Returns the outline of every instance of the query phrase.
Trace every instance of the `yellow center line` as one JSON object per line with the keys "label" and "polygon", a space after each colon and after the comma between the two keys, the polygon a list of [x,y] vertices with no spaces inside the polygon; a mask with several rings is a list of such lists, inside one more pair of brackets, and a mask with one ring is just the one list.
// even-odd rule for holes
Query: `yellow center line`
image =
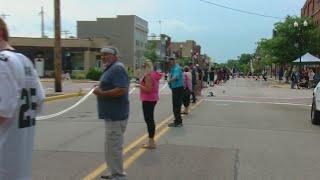
{"label": "yellow center line", "polygon": [[[88,175],[84,178],[82,179],[85,180],[90,180],[94,179],[101,174],[107,169],[107,167],[106,163],[104,163],[101,165]],[[148,135],[147,133],[145,134],[130,144],[124,149],[123,153],[124,155],[139,144],[148,137]],[[163,126],[170,121],[173,117],[173,115],[170,116],[162,121],[156,126],[156,130],[160,129]]]}
{"label": "yellow center line", "polygon": [[[124,168],[126,169],[137,159],[147,150],[143,148],[141,148],[137,151],[127,159],[124,163]],[[159,141],[157,140],[166,133],[169,129],[170,128],[166,127],[162,129],[155,137],[155,141]]]}
{"label": "yellow center line", "polygon": [[[106,163],[104,163],[101,165],[85,177],[84,176],[83,180],[90,180],[94,179],[101,174],[107,169],[107,167]],[[145,134],[130,144],[124,149],[123,154],[124,155],[135,147],[148,137],[148,135],[147,133]],[[142,155],[145,150],[146,149],[139,149],[139,150],[127,159],[124,164],[124,167],[129,166],[135,160]],[[170,121],[173,117],[173,115],[170,116],[162,121],[156,126],[156,130],[160,129],[163,126]],[[156,140],[161,137],[164,133],[168,131],[169,128],[167,127],[158,133],[159,134],[155,137],[155,141]],[[203,102],[202,98],[200,101],[193,106],[191,107],[191,111]],[[126,163],[129,163],[129,165],[126,165]]]}
{"label": "yellow center line", "polygon": [[[124,163],[124,169],[128,169],[131,164],[143,154],[146,150],[147,149],[140,149],[137,151],[127,159]],[[155,137],[155,141],[158,141],[160,138],[161,137],[169,130],[169,127],[167,127],[163,128],[160,132],[159,131]],[[203,99],[201,100],[196,104],[192,107],[191,106],[191,110],[195,109],[198,106],[203,102]]]}

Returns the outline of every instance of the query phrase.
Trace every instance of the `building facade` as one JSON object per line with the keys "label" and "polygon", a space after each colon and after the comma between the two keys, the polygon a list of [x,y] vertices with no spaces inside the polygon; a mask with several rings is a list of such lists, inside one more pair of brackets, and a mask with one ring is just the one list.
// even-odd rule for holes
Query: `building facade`
{"label": "building facade", "polygon": [[[92,67],[100,67],[100,49],[105,46],[109,44],[106,39],[102,38],[95,38],[93,39],[62,39],[61,43],[62,47],[62,70],[72,72],[72,71],[85,72]],[[41,77],[52,77],[54,72],[54,38],[40,38],[18,37],[11,37],[9,42],[17,51],[22,53],[32,60],[36,67]]]}
{"label": "building facade", "polygon": [[306,0],[306,1],[302,9],[301,10],[301,17],[311,17],[314,21],[316,24],[320,25],[320,0]]}
{"label": "building facade", "polygon": [[99,18],[95,21],[77,21],[77,36],[80,38],[92,38],[96,37],[109,39],[111,45],[115,46],[119,49],[121,58],[125,65],[129,67],[133,67],[135,69],[140,69],[144,58],[144,53],[147,47],[148,27],[148,22],[137,16],[133,15],[120,15],[114,18]]}
{"label": "building facade", "polygon": [[192,40],[188,40],[184,42],[173,42],[172,45],[172,51],[175,53],[176,57],[188,57],[192,58],[192,56],[194,53],[195,48],[196,46],[196,42]]}
{"label": "building facade", "polygon": [[160,36],[150,36],[149,40],[148,41],[148,46],[156,45],[156,54],[158,57],[158,58],[155,65],[157,67],[155,68],[164,72],[167,71],[168,61],[169,58],[172,57],[172,52],[171,37],[165,34],[160,34]]}

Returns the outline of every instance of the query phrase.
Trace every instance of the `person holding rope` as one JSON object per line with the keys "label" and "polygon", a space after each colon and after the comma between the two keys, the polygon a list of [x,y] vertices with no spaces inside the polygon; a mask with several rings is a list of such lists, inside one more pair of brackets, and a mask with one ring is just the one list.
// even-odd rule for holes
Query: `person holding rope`
{"label": "person holding rope", "polygon": [[99,87],[98,85],[93,92],[97,97],[98,107],[98,111],[99,119],[103,119],[105,123],[105,158],[108,168],[110,172],[106,175],[100,177],[104,179],[121,180],[126,180],[128,175],[124,172],[123,161],[123,151],[124,135],[126,128],[129,115],[129,98],[128,100],[129,78],[127,72],[124,65],[120,61],[118,57],[118,50],[114,47],[106,47],[101,49],[102,62],[106,67],[100,79]]}
{"label": "person holding rope", "polygon": [[30,59],[19,53],[15,52],[14,48],[8,44],[9,35],[7,27],[4,21],[0,17],[0,80],[1,84],[0,89],[0,179],[11,180],[31,180],[31,164],[33,148],[34,144],[35,122],[36,115],[40,113],[45,98],[45,94],[38,77],[38,75]]}

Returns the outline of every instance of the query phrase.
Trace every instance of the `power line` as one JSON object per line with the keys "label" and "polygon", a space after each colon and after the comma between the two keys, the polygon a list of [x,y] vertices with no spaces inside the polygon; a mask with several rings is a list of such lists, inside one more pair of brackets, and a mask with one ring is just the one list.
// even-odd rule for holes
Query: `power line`
{"label": "power line", "polygon": [[285,18],[273,16],[261,14],[257,13],[244,10],[234,8],[219,4],[205,0],[199,0],[205,3],[209,4],[222,8],[230,10],[239,12],[241,13],[253,15],[267,18],[280,19],[285,19]]}

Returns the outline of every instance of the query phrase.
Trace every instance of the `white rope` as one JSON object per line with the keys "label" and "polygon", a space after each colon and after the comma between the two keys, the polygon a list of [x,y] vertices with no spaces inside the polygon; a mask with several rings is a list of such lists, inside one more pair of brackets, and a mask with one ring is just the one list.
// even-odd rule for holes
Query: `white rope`
{"label": "white rope", "polygon": [[[44,120],[53,118],[63,114],[73,109],[79,105],[83,102],[91,95],[94,90],[94,88],[92,89],[84,96],[76,103],[70,107],[62,111],[52,114],[44,116],[37,117],[36,119],[39,120]],[[133,94],[131,93],[136,89],[134,88],[129,92],[129,94]]]}
{"label": "white rope", "polygon": [[167,82],[160,90],[160,92],[165,89],[168,85]]}
{"label": "white rope", "polygon": [[[73,109],[79,105],[83,102],[93,93],[94,89],[94,88],[92,89],[76,103],[70,107],[64,110],[53,114],[42,116],[37,117],[36,119],[39,120],[45,120],[53,118],[61,115]],[[129,94],[132,94],[135,90],[136,88],[135,87],[130,90]],[[160,90],[161,92],[166,86],[166,85]]]}
{"label": "white rope", "polygon": [[65,113],[73,109],[83,102],[84,101],[91,95],[94,90],[94,88],[92,89],[84,96],[76,103],[70,107],[64,110],[54,114],[43,116],[38,117],[35,119],[40,120],[44,120],[56,117]]}
{"label": "white rope", "polygon": [[130,90],[129,94],[132,94],[133,92],[136,88],[135,87],[131,90]]}

